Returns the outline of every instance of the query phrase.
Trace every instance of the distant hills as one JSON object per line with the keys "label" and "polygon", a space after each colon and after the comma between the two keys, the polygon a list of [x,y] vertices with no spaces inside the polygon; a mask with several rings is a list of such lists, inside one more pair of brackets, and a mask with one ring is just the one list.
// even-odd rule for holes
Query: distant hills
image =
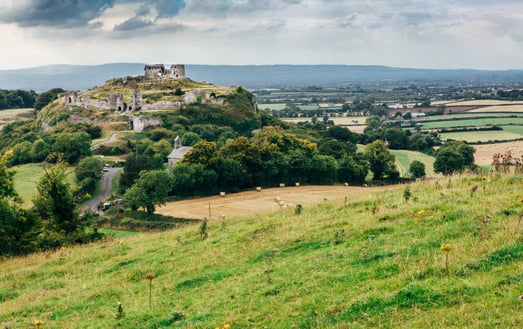
{"label": "distant hills", "polygon": [[[240,85],[250,89],[265,88],[298,87],[306,87],[315,86],[320,87],[343,86],[354,84],[415,83],[448,84],[468,84],[523,83],[523,70],[492,71],[463,69],[453,70],[420,69],[398,68],[382,66],[335,65],[186,65],[186,75],[196,81],[204,81],[220,85]],[[0,70],[0,89],[20,89],[33,90],[40,92],[58,87],[68,90],[84,90],[95,86],[99,86],[111,78],[142,75],[145,63],[113,63],[100,65],[51,65],[24,69],[10,70]]]}

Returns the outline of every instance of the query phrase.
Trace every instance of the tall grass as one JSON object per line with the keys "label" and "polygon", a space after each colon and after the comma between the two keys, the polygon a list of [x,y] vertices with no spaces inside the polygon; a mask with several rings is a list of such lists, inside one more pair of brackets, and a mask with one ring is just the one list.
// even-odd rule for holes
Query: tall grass
{"label": "tall grass", "polygon": [[[3,261],[0,265],[0,320],[9,323],[9,328],[29,328],[35,319],[43,320],[47,328],[214,328],[227,325],[233,328],[520,328],[522,302],[518,298],[523,290],[523,277],[521,273],[522,249],[523,176],[493,176],[489,181],[473,176],[459,176],[410,184],[412,197],[408,202],[403,199],[403,186],[379,194],[365,195],[364,188],[360,197],[347,204],[327,201],[312,207],[305,207],[299,216],[291,210],[260,216],[228,219],[226,226],[221,221],[209,222],[208,239],[199,238],[198,224],[162,233],[124,237],[99,243]],[[147,308],[149,297],[148,282],[143,278],[148,272],[155,275],[151,310]],[[448,276],[445,267],[445,254],[439,249],[442,243],[450,243]],[[490,215],[485,236],[478,219]],[[117,316],[119,301],[125,311],[125,316]],[[470,189],[476,185],[481,187],[471,196]]]}

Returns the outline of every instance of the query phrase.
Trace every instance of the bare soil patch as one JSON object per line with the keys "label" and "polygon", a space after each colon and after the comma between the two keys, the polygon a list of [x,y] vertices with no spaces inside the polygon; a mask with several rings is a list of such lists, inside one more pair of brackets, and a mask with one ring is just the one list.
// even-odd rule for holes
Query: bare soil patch
{"label": "bare soil patch", "polygon": [[491,165],[492,163],[493,155],[496,153],[505,153],[510,150],[514,153],[514,156],[519,157],[523,156],[523,141],[514,141],[510,142],[502,143],[479,145],[472,146],[476,149],[475,155],[475,163],[479,165]]}
{"label": "bare soil patch", "polygon": [[263,189],[260,191],[249,191],[231,194],[227,194],[225,197],[215,196],[171,202],[164,206],[157,208],[156,213],[176,217],[198,219],[209,218],[209,202],[211,207],[211,219],[218,219],[222,215],[228,218],[239,216],[248,216],[280,211],[293,210],[298,203],[304,206],[324,202],[335,201],[343,201],[346,196],[349,201],[361,200],[366,198],[371,194],[399,187],[401,185],[397,185],[378,187],[358,187],[335,185],[337,186],[309,186],[274,188]]}

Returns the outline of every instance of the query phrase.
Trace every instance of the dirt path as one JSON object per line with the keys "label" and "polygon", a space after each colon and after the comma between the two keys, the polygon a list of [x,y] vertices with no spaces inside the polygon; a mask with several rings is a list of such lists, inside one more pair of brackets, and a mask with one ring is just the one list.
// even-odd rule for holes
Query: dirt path
{"label": "dirt path", "polygon": [[115,139],[116,141],[117,133],[113,133],[107,140],[100,142],[91,146],[91,149],[95,149],[99,146],[108,143],[113,142]]}
{"label": "dirt path", "polygon": [[[156,213],[177,217],[198,219],[209,218],[209,202],[211,206],[211,219],[216,219],[223,215],[227,217],[246,216],[274,212],[284,209],[294,209],[297,203],[305,206],[331,200],[344,200],[346,196],[349,201],[360,200],[365,198],[370,194],[399,187],[402,185],[392,185],[394,186],[376,187],[318,186],[308,186],[262,189],[262,191],[250,191],[225,195],[225,197],[215,196],[171,202],[166,205],[156,209]],[[280,200],[283,206],[278,205]]]}

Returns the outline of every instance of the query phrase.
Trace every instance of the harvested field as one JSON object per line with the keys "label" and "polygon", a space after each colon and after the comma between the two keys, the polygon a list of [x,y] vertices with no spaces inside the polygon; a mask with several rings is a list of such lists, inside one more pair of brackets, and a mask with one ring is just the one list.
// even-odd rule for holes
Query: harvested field
{"label": "harvested field", "polygon": [[492,106],[485,107],[474,109],[467,112],[476,113],[480,112],[484,113],[505,112],[522,112],[523,114],[523,104],[520,103],[519,105],[512,105]]}
{"label": "harvested field", "polygon": [[12,109],[0,110],[0,129],[6,124],[15,121],[23,119],[27,119],[31,118],[34,114],[34,109],[30,108],[25,108],[21,109]]}
{"label": "harvested field", "polygon": [[450,102],[446,104],[450,104],[453,106],[486,106],[505,105],[513,105],[518,104],[523,105],[523,102],[519,101],[509,101],[499,100],[488,99],[484,100],[473,100],[457,102]]}
{"label": "harvested field", "polygon": [[[260,192],[256,191],[251,191],[229,194],[224,197],[215,196],[171,202],[164,206],[157,208],[156,213],[175,217],[201,219],[205,217],[209,217],[209,202],[211,206],[211,219],[217,219],[223,214],[227,218],[239,216],[248,216],[279,211],[285,209],[294,209],[298,203],[304,206],[332,200],[342,200],[346,197],[351,201],[367,199],[370,194],[399,187],[402,185],[398,185],[379,187],[356,187],[335,185],[337,186],[306,186],[262,189]],[[279,204],[280,200],[285,205],[282,209]]]}
{"label": "harvested field", "polygon": [[441,133],[440,136],[443,139],[460,140],[472,143],[477,142],[499,141],[508,140],[512,140],[522,138],[522,135],[515,133],[507,131],[501,130],[503,131],[479,131],[461,132]]}
{"label": "harvested field", "polygon": [[476,145],[472,146],[476,149],[475,155],[475,163],[479,165],[488,165],[492,164],[493,155],[496,153],[505,153],[509,150],[513,152],[516,157],[520,157],[523,156],[523,141],[514,141],[512,142],[500,143],[494,144],[480,145]]}

